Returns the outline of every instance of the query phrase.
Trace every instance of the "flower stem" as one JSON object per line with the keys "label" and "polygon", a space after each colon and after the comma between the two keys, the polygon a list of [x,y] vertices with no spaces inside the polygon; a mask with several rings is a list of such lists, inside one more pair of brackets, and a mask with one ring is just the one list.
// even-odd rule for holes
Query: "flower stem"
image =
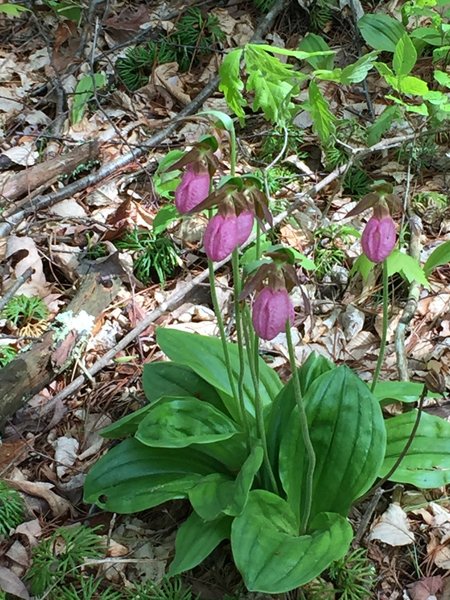
{"label": "flower stem", "polygon": [[[238,406],[240,412],[241,408],[236,389],[234,375],[232,370],[223,320],[218,301],[213,263],[210,259],[208,259],[209,281],[212,301],[218,324],[226,367],[232,394]],[[240,414],[241,421],[243,416]]]}
{"label": "flower stem", "polygon": [[307,417],[302,395],[296,363],[295,353],[292,339],[290,322],[287,320],[286,329],[286,334],[291,368],[294,386],[295,399],[299,413],[301,431],[303,440],[306,450],[308,465],[306,477],[304,509],[301,521],[300,533],[302,534],[306,532],[311,512],[313,479],[316,461],[316,458],[309,431]]}
{"label": "flower stem", "polygon": [[243,329],[247,349],[251,375],[254,387],[254,396],[255,410],[257,433],[262,445],[264,454],[264,466],[271,487],[273,492],[278,493],[278,487],[269,457],[264,419],[264,410],[260,395],[259,384],[259,344],[255,343],[253,347],[250,332],[251,330],[249,313],[246,310],[244,318],[247,322]]}
{"label": "flower stem", "polygon": [[242,318],[239,299],[241,290],[239,267],[239,256],[237,247],[232,254],[233,283],[234,291],[234,311],[237,339],[239,358],[239,367],[238,390],[237,390],[239,401],[241,414],[246,435],[247,447],[250,443],[250,429],[247,412],[245,406],[243,385],[244,383],[245,368],[244,351],[244,344],[242,328]]}
{"label": "flower stem", "polygon": [[388,282],[388,274],[387,261],[384,259],[382,268],[383,270],[383,311],[382,334],[378,358],[374,375],[371,387],[371,391],[374,392],[381,370],[384,359],[386,347],[388,327]]}

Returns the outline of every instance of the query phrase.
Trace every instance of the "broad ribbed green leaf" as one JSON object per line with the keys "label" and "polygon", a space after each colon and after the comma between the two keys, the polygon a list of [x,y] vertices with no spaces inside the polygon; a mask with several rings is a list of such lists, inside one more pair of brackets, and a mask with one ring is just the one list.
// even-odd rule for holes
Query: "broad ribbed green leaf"
{"label": "broad ribbed green leaf", "polygon": [[[316,466],[313,481],[313,497],[311,518],[322,512],[335,512],[346,516],[353,501],[369,489],[378,475],[384,456],[386,444],[386,431],[379,402],[364,383],[348,367],[342,366],[321,375],[309,388],[304,397],[311,439],[316,455]],[[307,462],[299,421],[298,408],[294,407],[280,447],[280,476],[294,514],[298,514],[299,503],[303,504],[304,498],[300,498],[301,491],[305,489]],[[293,395],[293,386],[288,389]]]}
{"label": "broad ribbed green leaf", "polygon": [[[278,469],[280,443],[284,433],[287,429],[295,403],[294,391],[292,379],[284,386],[274,401],[267,419],[266,430],[267,441],[270,460],[277,477]],[[324,374],[337,367],[324,357],[313,352],[302,365],[298,370],[299,381],[303,396],[313,382]]]}
{"label": "broad ribbed green leaf", "polygon": [[112,512],[131,513],[150,508],[171,499],[187,497],[188,490],[204,476],[210,473],[220,472],[225,469],[220,463],[198,451],[188,448],[181,450],[151,448],[132,438],[123,441],[112,449],[97,462],[87,475],[84,488],[85,502],[92,503]]}
{"label": "broad ribbed green leaf", "polygon": [[175,397],[173,398],[164,398],[153,405],[139,425],[135,437],[141,442],[152,447],[169,448],[182,448],[195,444],[206,444],[228,439],[237,434],[238,430],[235,423],[220,411],[211,405],[195,398],[187,397]]}
{"label": "broad ribbed green leaf", "polygon": [[262,447],[256,446],[244,463],[238,475],[235,480],[222,474],[215,474],[209,475],[204,478],[189,491],[189,499],[194,509],[199,516],[206,520],[214,520],[222,513],[232,516],[239,515],[244,508],[247,501],[249,492],[253,483],[256,474],[261,466],[263,458],[263,452]]}
{"label": "broad ribbed green leaf", "polygon": [[[417,402],[422,394],[423,388],[423,384],[418,382],[400,381],[381,381],[376,384],[374,394],[382,403],[382,405],[386,405],[396,401],[407,403]],[[427,392],[426,398],[438,398],[443,395],[431,392]]]}
{"label": "broad ribbed green leaf", "polygon": [[[436,488],[450,484],[450,423],[443,419],[426,413],[422,413],[418,428],[411,445],[406,455],[395,472],[389,479],[393,481],[414,485],[421,488]],[[417,416],[417,409],[386,420],[387,438],[387,445],[385,459],[378,475],[383,476],[388,473],[402,453],[413,429]]]}
{"label": "broad ribbed green leaf", "polygon": [[[240,417],[238,407],[232,396],[232,392],[224,359],[221,341],[217,338],[198,335],[167,328],[159,328],[157,332],[157,341],[161,348],[170,359],[176,362],[188,365],[202,378],[224,393],[223,400],[230,414],[235,421]],[[282,385],[276,373],[260,358],[259,366],[260,376],[260,397],[264,406],[269,405],[281,389]],[[254,389],[247,360],[245,357],[246,366],[243,385],[245,406],[249,414],[254,416]],[[237,344],[228,343],[232,371],[237,385],[239,374],[239,356]]]}
{"label": "broad ribbed green leaf", "polygon": [[399,40],[396,45],[392,64],[396,75],[401,77],[409,74],[415,65],[417,58],[417,53],[413,43],[407,34],[404,34]]}
{"label": "broad ribbed green leaf", "polygon": [[394,52],[397,44],[406,31],[403,25],[397,20],[385,14],[377,13],[379,14],[366,14],[357,22],[362,36],[368,45],[376,50]]}
{"label": "broad ribbed green leaf", "polygon": [[344,556],[352,539],[352,529],[346,519],[339,515],[330,513],[318,515],[312,524],[311,534],[299,536],[296,527],[296,520],[287,503],[275,494],[260,490],[250,492],[247,504],[242,514],[233,521],[231,533],[231,541],[234,560],[243,578],[248,590],[272,594],[290,591],[310,581],[322,573],[332,562]]}
{"label": "broad ribbed green leaf", "polygon": [[188,366],[174,362],[155,362],[144,365],[142,381],[145,394],[150,403],[154,402],[160,398],[166,396],[190,396],[209,403],[221,410],[224,408],[223,403],[217,392],[213,386],[203,379]]}
{"label": "broad ribbed green leaf", "polygon": [[175,557],[169,568],[168,576],[171,577],[193,568],[202,562],[218,545],[222,540],[230,538],[230,533],[231,517],[223,517],[214,521],[208,522],[203,521],[194,511],[178,530],[176,538],[175,547],[176,552]]}

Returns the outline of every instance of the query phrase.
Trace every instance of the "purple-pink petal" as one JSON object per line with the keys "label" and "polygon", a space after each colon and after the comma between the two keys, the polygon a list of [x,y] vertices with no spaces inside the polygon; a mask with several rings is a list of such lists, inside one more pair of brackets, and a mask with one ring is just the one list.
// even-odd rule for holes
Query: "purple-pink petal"
{"label": "purple-pink petal", "polygon": [[221,261],[228,257],[238,245],[238,232],[237,219],[236,215],[224,216],[220,214],[216,214],[209,221],[204,234],[204,245],[206,253],[209,259],[213,261]]}
{"label": "purple-pink petal", "polygon": [[186,170],[183,175],[182,179],[175,192],[175,204],[177,209],[181,214],[185,214],[191,211],[208,197],[210,189],[210,177],[207,170],[196,170],[193,165],[188,165]]}
{"label": "purple-pink petal", "polygon": [[292,302],[286,289],[274,290],[268,287],[266,287],[258,293],[253,305],[252,316],[253,325],[256,333],[261,338],[265,340],[272,340],[280,333],[285,331],[287,320],[291,325],[294,320],[294,308]]}
{"label": "purple-pink petal", "polygon": [[238,246],[239,246],[246,242],[251,233],[253,227],[254,221],[254,214],[248,210],[244,211],[237,216]]}
{"label": "purple-pink petal", "polygon": [[396,228],[393,219],[389,216],[379,218],[376,216],[372,216],[367,223],[362,234],[361,243],[364,254],[373,262],[378,263],[384,261],[390,255],[396,244]]}

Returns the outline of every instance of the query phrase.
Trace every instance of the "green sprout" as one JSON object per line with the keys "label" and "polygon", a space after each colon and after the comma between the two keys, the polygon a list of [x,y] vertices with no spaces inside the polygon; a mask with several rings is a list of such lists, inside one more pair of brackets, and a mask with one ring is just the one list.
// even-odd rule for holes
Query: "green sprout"
{"label": "green sprout", "polygon": [[204,16],[199,8],[191,7],[178,22],[174,30],[166,37],[162,36],[143,45],[135,47],[127,51],[125,57],[117,59],[116,70],[118,75],[127,88],[133,91],[148,83],[149,77],[156,65],[171,62],[177,62],[182,72],[187,71],[193,63],[197,62],[199,57],[209,55],[216,45],[224,39],[225,33],[220,29],[218,17],[211,14]]}
{"label": "green sprout", "polygon": [[0,346],[0,368],[4,367],[14,359],[17,353],[17,349],[13,346],[9,345],[2,345],[4,346]]}
{"label": "green sprout", "polygon": [[91,558],[99,558],[102,554],[102,540],[96,532],[98,528],[91,528],[81,525],[73,527],[60,527],[53,532],[51,536],[34,548],[32,554],[32,564],[28,571],[27,577],[30,581],[33,594],[41,595],[54,585],[59,585],[57,590],[59,599],[59,587],[66,577],[81,567],[85,560]]}
{"label": "green sprout", "polygon": [[340,560],[333,563],[329,570],[329,576],[334,584],[336,591],[340,594],[339,598],[342,600],[359,600],[372,597],[372,592],[375,582],[376,576],[375,567],[369,562],[364,548],[359,548],[350,552],[347,556]]}
{"label": "green sprout", "polygon": [[320,279],[331,272],[334,266],[341,265],[345,262],[346,256],[345,248],[352,242],[352,238],[360,236],[354,227],[343,225],[331,224],[326,226],[320,227],[315,231],[314,236],[316,240],[314,259],[317,274]]}
{"label": "green sprout", "polygon": [[130,600],[196,600],[197,596],[194,597],[191,590],[184,587],[180,578],[179,577],[165,578],[158,586],[152,582],[147,582],[143,584],[139,584],[130,591]]}
{"label": "green sprout", "polygon": [[171,276],[176,268],[180,265],[180,258],[173,242],[167,235],[156,235],[150,232],[143,230],[136,229],[126,234],[119,240],[115,244],[119,250],[130,250],[135,253],[134,260],[134,274],[143,284],[147,284],[156,279],[161,283],[165,283],[167,277]]}
{"label": "green sprout", "polygon": [[108,587],[102,591],[99,588],[103,581],[103,578],[97,578],[92,575],[87,576],[80,575],[77,581],[75,582],[63,585],[59,585],[55,588],[54,593],[50,594],[50,598],[57,600],[91,600],[94,598],[97,600],[123,600],[123,593]]}
{"label": "green sprout", "polygon": [[10,487],[4,482],[0,480],[0,536],[8,536],[11,529],[15,529],[19,524],[23,522],[24,516],[24,506],[22,498],[18,492]]}
{"label": "green sprout", "polygon": [[29,297],[24,295],[19,295],[14,297],[7,303],[2,312],[2,316],[12,322],[17,327],[23,327],[30,324],[44,320],[48,317],[49,311],[43,300],[36,296]]}

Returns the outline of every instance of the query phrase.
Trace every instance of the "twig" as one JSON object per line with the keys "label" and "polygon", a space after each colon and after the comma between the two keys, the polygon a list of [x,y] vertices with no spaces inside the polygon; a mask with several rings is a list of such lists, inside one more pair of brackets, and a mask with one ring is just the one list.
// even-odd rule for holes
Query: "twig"
{"label": "twig", "polygon": [[8,289],[0,300],[0,312],[4,308],[9,301],[15,294],[22,285],[33,275],[34,271],[32,267],[27,268],[16,280],[12,286]]}
{"label": "twig", "polygon": [[354,538],[352,543],[352,547],[355,548],[359,545],[363,537],[374,512],[385,490],[380,486],[374,491],[374,492],[372,497],[362,517]]}
{"label": "twig", "polygon": [[[7,236],[15,226],[27,216],[49,207],[85,189],[90,186],[94,186],[104,179],[143,155],[150,149],[157,146],[176,130],[185,117],[196,113],[205,101],[216,89],[221,79],[217,74],[190,103],[180,111],[177,117],[164,129],[152,136],[139,147],[131,151],[112,162],[103,166],[95,173],[90,174],[55,192],[35,198],[28,207],[22,209],[10,215],[7,220],[0,224],[0,237]],[[266,33],[289,0],[279,0],[271,10],[262,20],[256,29],[252,40],[256,41]]]}

